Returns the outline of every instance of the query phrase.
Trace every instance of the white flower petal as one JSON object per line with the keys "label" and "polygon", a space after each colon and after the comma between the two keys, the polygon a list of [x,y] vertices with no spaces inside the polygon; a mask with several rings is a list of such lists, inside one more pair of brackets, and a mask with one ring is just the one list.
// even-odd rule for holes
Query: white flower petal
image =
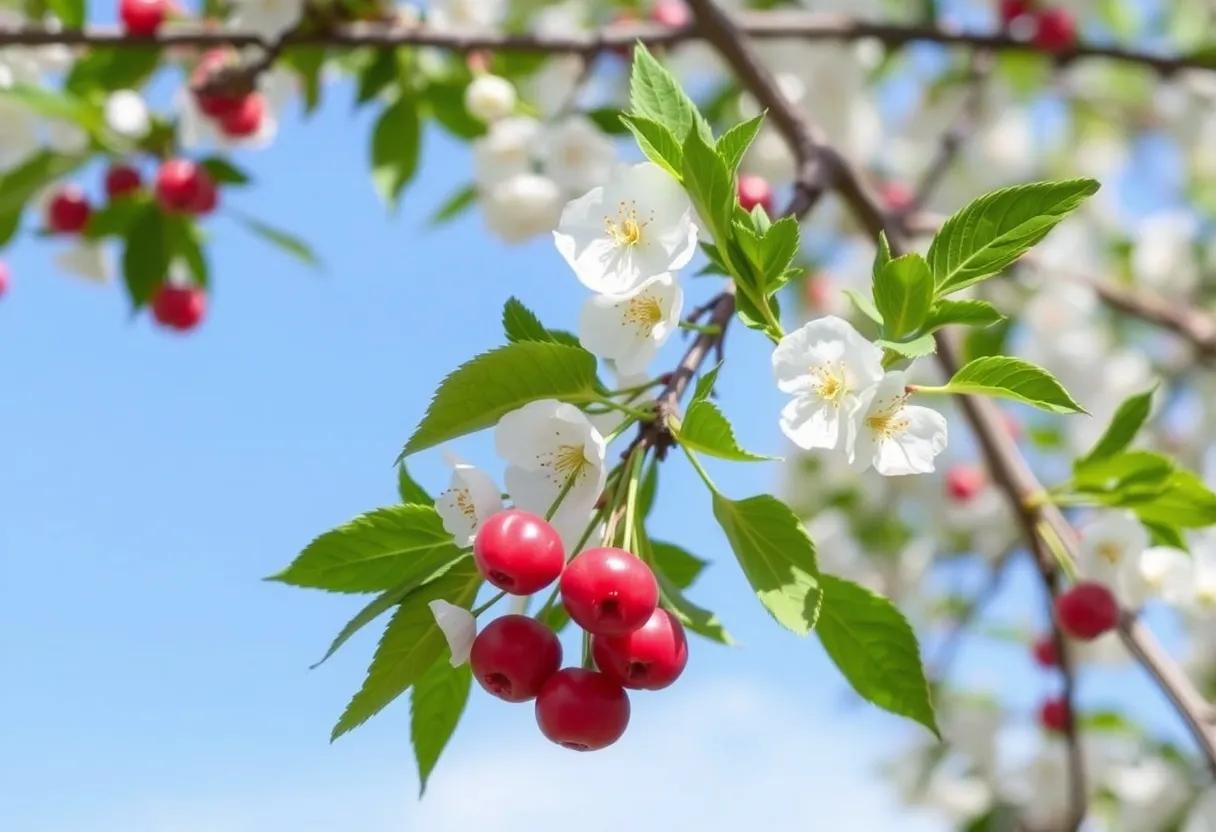
{"label": "white flower petal", "polygon": [[553,400],[538,400],[502,416],[494,432],[497,452],[509,463],[504,476],[508,492],[517,507],[541,515],[545,514],[572,476],[577,478],[561,505],[563,511],[572,506],[584,510],[590,508],[602,492],[607,473],[604,464],[606,450],[603,438],[584,413],[571,405]]}
{"label": "white flower petal", "polygon": [[476,620],[469,610],[437,598],[428,604],[437,625],[443,633],[451,652],[451,666],[457,667],[467,662],[476,633]]}
{"label": "white flower petal", "polygon": [[850,432],[852,421],[848,414],[842,414],[840,409],[821,399],[807,396],[799,396],[788,402],[781,412],[780,425],[783,432],[795,445],[804,449],[841,449],[842,424],[846,435]]}
{"label": "white flower petal", "polygon": [[683,306],[683,291],[672,275],[663,274],[648,280],[630,294],[621,296],[595,295],[584,304],[579,323],[579,340],[584,347],[596,355],[613,361],[618,371],[627,375],[641,372],[678,326]]}
{"label": "white flower petal", "polygon": [[930,472],[934,470],[934,458],[944,450],[947,444],[947,422],[941,414],[929,408],[907,404],[905,373],[889,372],[878,385],[863,394],[856,418],[856,441],[852,452],[855,466],[863,470],[871,465],[883,476],[895,476]]}
{"label": "white flower petal", "polygon": [[100,283],[106,282],[110,279],[112,268],[106,252],[101,244],[81,241],[77,241],[57,254],[54,259],[55,265],[62,271]]}
{"label": "white flower petal", "polygon": [[435,501],[435,507],[442,520],[445,530],[452,534],[456,545],[463,547],[471,545],[481,524],[492,515],[502,510],[503,506],[500,490],[492,478],[485,472],[469,464],[453,460],[453,474],[449,488],[440,494]]}

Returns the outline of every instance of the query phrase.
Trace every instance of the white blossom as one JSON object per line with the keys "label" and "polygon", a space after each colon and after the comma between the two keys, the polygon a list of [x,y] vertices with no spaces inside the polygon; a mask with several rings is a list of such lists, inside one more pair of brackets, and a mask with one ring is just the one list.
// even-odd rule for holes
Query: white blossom
{"label": "white blossom", "polygon": [[450,662],[453,667],[461,666],[468,661],[472,645],[476,635],[476,620],[469,610],[441,599],[429,601],[429,607],[437,625],[443,633],[451,652]]}
{"label": "white blossom", "polygon": [[772,362],[778,388],[795,396],[783,409],[780,422],[783,432],[799,447],[849,450],[853,444],[856,426],[854,418],[862,393],[883,379],[881,350],[858,333],[847,321],[832,315],[812,321],[784,336],[773,351]]}
{"label": "white blossom", "polygon": [[99,283],[105,283],[110,279],[113,269],[107,252],[100,243],[79,239],[74,241],[66,248],[55,255],[54,262],[59,270]]}
{"label": "white blossom", "polygon": [[515,108],[517,99],[515,88],[511,82],[499,76],[484,73],[471,81],[464,91],[464,105],[469,114],[480,121],[488,123],[504,118],[512,113]]}
{"label": "white blossom", "polygon": [[443,523],[445,530],[452,534],[457,545],[463,547],[471,545],[482,522],[503,509],[501,492],[494,480],[485,472],[459,459],[453,458],[448,460],[454,469],[449,487],[435,499],[435,508]]}
{"label": "white blossom", "polygon": [[304,10],[305,4],[304,0],[233,0],[234,11],[228,22],[231,29],[243,31],[251,31],[270,39],[278,38],[298,22]]}
{"label": "white blossom", "polygon": [[50,119],[45,122],[46,145],[53,150],[66,155],[76,155],[83,154],[88,149],[90,140],[87,132],[75,123],[60,119]]}
{"label": "white blossom", "polygon": [[905,372],[889,372],[876,386],[862,394],[858,411],[855,444],[850,453],[855,465],[863,470],[872,465],[879,474],[891,476],[930,472],[934,470],[934,458],[944,450],[947,444],[947,425],[945,417],[930,408],[908,404]]}
{"label": "white blossom", "polygon": [[134,140],[143,139],[148,133],[151,126],[151,119],[148,107],[142,95],[135,90],[125,89],[112,92],[107,98],[104,105],[104,115],[106,123],[110,130],[122,137]]}
{"label": "white blossom", "polygon": [[549,399],[531,402],[501,417],[495,431],[495,445],[498,453],[508,464],[503,477],[515,507],[544,516],[569,483],[569,489],[552,521],[554,526],[571,534],[580,520],[585,521],[603,489],[606,478],[604,439],[581,410],[567,403]]}
{"label": "white blossom", "polygon": [[440,30],[486,30],[494,28],[500,24],[505,16],[506,4],[501,0],[433,0],[428,4],[427,22],[431,27]]}
{"label": "white blossom", "polygon": [[579,322],[579,341],[591,353],[613,361],[618,371],[624,374],[633,374],[644,370],[658,350],[678,327],[683,305],[683,291],[671,274],[662,274],[651,278],[627,295],[595,295],[588,299],[583,307]]}
{"label": "white blossom", "polygon": [[531,172],[538,147],[541,130],[539,122],[531,118],[519,116],[500,119],[491,125],[486,135],[475,140],[472,144],[474,178],[477,184],[484,188],[523,173]]}
{"label": "white blossom", "polygon": [[548,128],[543,141],[543,167],[546,174],[568,192],[581,194],[607,181],[611,174],[616,157],[616,150],[611,140],[587,117],[580,115],[571,115]]}
{"label": "white blossom", "polygon": [[556,183],[546,177],[530,173],[520,173],[494,185],[481,194],[480,203],[487,227],[503,240],[510,243],[519,242],[552,230],[557,223],[562,203],[562,194]]}
{"label": "white blossom", "polygon": [[1145,599],[1145,593],[1138,571],[1139,560],[1149,545],[1148,533],[1134,515],[1127,512],[1109,511],[1101,514],[1081,529],[1077,568],[1082,576],[1088,579],[1100,582],[1109,588],[1123,605],[1139,607]]}
{"label": "white blossom", "polygon": [[693,208],[683,188],[658,166],[650,162],[621,168],[604,186],[597,187],[566,205],[554,236],[557,249],[571,266],[579,280],[592,291],[608,294],[624,294],[636,288],[648,278],[679,269],[690,261],[696,249],[697,228],[693,220]]}
{"label": "white blossom", "polygon": [[38,133],[39,119],[30,110],[14,99],[0,96],[0,171],[6,170],[21,163],[39,148]]}

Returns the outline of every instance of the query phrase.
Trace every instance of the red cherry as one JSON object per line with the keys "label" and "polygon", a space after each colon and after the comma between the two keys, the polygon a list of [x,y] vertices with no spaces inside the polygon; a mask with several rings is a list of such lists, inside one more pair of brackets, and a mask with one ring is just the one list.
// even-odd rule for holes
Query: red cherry
{"label": "red cherry", "polygon": [[62,233],[76,233],[81,231],[87,223],[91,212],[91,208],[82,190],[76,185],[67,185],[55,192],[47,206],[47,223],[51,231]]}
{"label": "red cherry", "polygon": [[130,34],[138,36],[149,36],[155,34],[163,22],[169,11],[170,4],[165,0],[120,0],[119,15],[126,31]]}
{"label": "red cherry", "polygon": [[627,688],[657,690],[669,686],[681,675],[688,661],[687,644],[684,630],[679,621],[667,611],[660,608],[656,610],[642,627],[627,634],[615,636],[593,636],[592,653],[596,664],[603,673]]}
{"label": "red cherry", "polygon": [[804,287],[804,297],[807,304],[813,309],[821,310],[826,308],[834,288],[832,279],[827,275],[817,274],[807,278]]}
{"label": "red cherry", "polygon": [[190,202],[189,209],[193,214],[200,216],[210,214],[216,207],[218,203],[218,189],[214,180],[204,167],[200,172],[199,186],[194,199]]}
{"label": "red cherry", "polygon": [[652,21],[663,26],[674,28],[682,28],[692,23],[692,17],[689,8],[683,0],[657,0],[650,8],[650,17]]}
{"label": "red cherry", "polygon": [[1032,6],[1031,0],[1000,0],[999,5],[999,17],[1003,26],[1007,26],[1017,19],[1030,13]]}
{"label": "red cherry", "polygon": [[1072,14],[1065,9],[1046,9],[1038,13],[1035,19],[1035,29],[1033,37],[1033,44],[1043,50],[1053,52],[1061,52],[1069,50],[1075,45],[1077,38],[1076,22]]}
{"label": "red cherry", "polygon": [[7,292],[10,278],[10,272],[6,263],[0,260],[0,298]]}
{"label": "red cherry", "polygon": [[1069,710],[1067,702],[1063,698],[1057,697],[1046,699],[1041,705],[1039,711],[1039,722],[1048,731],[1062,733],[1066,731],[1069,719]]}
{"label": "red cherry", "polygon": [[192,330],[202,319],[205,313],[206,299],[202,289],[192,286],[177,286],[164,283],[157,291],[152,300],[152,310],[155,320],[162,325],[180,331]]}
{"label": "red cherry", "polygon": [[535,709],[537,721],[543,734],[552,741],[572,750],[585,751],[600,749],[610,745],[622,736],[628,724],[630,713],[628,696],[623,688],[604,674],[579,668],[565,668],[552,675],[538,694]]}
{"label": "red cherry", "polygon": [[229,137],[242,138],[256,134],[261,127],[264,118],[265,104],[263,96],[256,92],[251,92],[241,98],[237,107],[219,118],[219,125],[222,132]]}
{"label": "red cherry", "polygon": [[1034,658],[1037,664],[1044,668],[1051,668],[1059,665],[1059,657],[1054,638],[1050,635],[1043,635],[1036,640],[1033,645],[1032,650]]}
{"label": "red cherry", "polygon": [[525,595],[533,593],[547,586],[561,574],[565,561],[564,546],[558,533],[543,519],[525,511],[513,509],[496,513],[481,525],[474,542],[474,559],[481,574],[492,584],[512,594]]}
{"label": "red cherry", "polygon": [[1114,628],[1119,621],[1119,608],[1114,596],[1104,585],[1094,582],[1081,582],[1058,596],[1055,602],[1055,612],[1061,628],[1070,636],[1087,641],[1092,640]]}
{"label": "red cherry", "polygon": [[880,196],[884,204],[889,211],[898,212],[903,211],[911,207],[914,195],[910,187],[902,182],[890,181],[883,184],[880,189]]}
{"label": "red cherry", "polygon": [[529,616],[514,614],[497,618],[478,634],[471,648],[470,663],[474,676],[484,689],[495,696],[509,702],[523,702],[536,697],[545,682],[561,667],[562,649],[555,632]]}
{"label": "red cherry", "polygon": [[986,483],[986,476],[982,468],[966,465],[956,465],[947,472],[946,479],[946,489],[950,498],[956,502],[968,502],[977,496],[983,489]]}
{"label": "red cherry", "polygon": [[650,568],[633,554],[617,548],[589,549],[573,559],[561,575],[560,588],[563,603],[573,620],[593,635],[622,635],[637,629],[647,622],[656,609],[658,601],[658,585]]}
{"label": "red cherry", "polygon": [[139,190],[142,184],[141,176],[138,170],[128,165],[119,164],[110,167],[107,171],[105,177],[105,188],[107,195],[111,200],[120,198]]}
{"label": "red cherry", "polygon": [[757,205],[761,205],[770,216],[773,214],[773,191],[767,180],[759,176],[747,175],[741,175],[738,180],[737,189],[739,202],[742,208],[749,213]]}
{"label": "red cherry", "polygon": [[[191,73],[189,84],[192,89],[204,86],[213,75],[236,63],[236,57],[232,51],[221,49],[212,49],[203,54]],[[204,93],[194,92],[195,100],[200,110],[205,114],[213,118],[220,118],[238,109],[246,95],[219,93]]]}
{"label": "red cherry", "polygon": [[190,212],[192,205],[198,197],[202,178],[201,168],[193,162],[185,159],[171,159],[162,163],[157,173],[156,182],[156,196],[164,210],[176,212]]}

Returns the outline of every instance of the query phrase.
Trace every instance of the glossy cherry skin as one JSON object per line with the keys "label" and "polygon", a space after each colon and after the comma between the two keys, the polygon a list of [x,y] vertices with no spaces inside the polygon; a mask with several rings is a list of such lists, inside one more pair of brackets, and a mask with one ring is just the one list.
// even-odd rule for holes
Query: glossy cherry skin
{"label": "glossy cherry skin", "polygon": [[199,216],[207,215],[214,211],[218,203],[218,189],[214,180],[205,169],[200,169],[200,176],[199,185],[194,197],[189,204],[189,212]]}
{"label": "glossy cherry skin", "polygon": [[967,502],[975,498],[983,489],[986,483],[986,478],[983,470],[975,466],[963,465],[956,465],[947,472],[946,479],[946,489],[949,496],[954,502]]}
{"label": "glossy cherry skin", "polygon": [[622,736],[627,727],[630,715],[630,705],[627,694],[623,687],[602,673],[578,668],[564,668],[549,678],[536,699],[535,711],[538,724],[543,734],[552,741],[572,750],[587,751],[600,749],[612,744]]}
{"label": "glossy cherry skin", "polygon": [[1034,642],[1032,649],[1032,653],[1036,663],[1041,667],[1046,668],[1051,668],[1059,665],[1059,656],[1054,639],[1051,635],[1043,635]]}
{"label": "glossy cherry skin", "polygon": [[1069,711],[1067,702],[1062,698],[1054,697],[1044,701],[1041,705],[1039,711],[1039,720],[1042,727],[1051,732],[1062,733],[1066,731],[1068,723],[1068,715]]}
{"label": "glossy cherry skin", "polygon": [[222,132],[229,137],[238,138],[243,138],[251,136],[257,133],[263,123],[265,108],[265,100],[260,93],[252,92],[240,99],[239,103],[232,111],[225,114],[219,118],[219,125]]}
{"label": "glossy cherry skin", "polygon": [[750,213],[757,204],[763,207],[767,214],[771,216],[774,210],[773,191],[767,180],[761,177],[752,175],[741,175],[738,180],[737,187],[737,193],[740,206],[746,211]]}
{"label": "glossy cherry skin", "polygon": [[164,162],[158,170],[156,180],[156,196],[164,210],[176,212],[192,212],[191,206],[198,198],[203,175],[200,167],[192,161],[181,159],[171,159]]}
{"label": "glossy cherry skin", "polygon": [[47,224],[50,230],[59,233],[77,233],[84,229],[91,214],[91,208],[82,190],[74,185],[67,185],[60,189],[52,196],[47,208]]}
{"label": "glossy cherry skin", "polygon": [[119,7],[119,15],[127,32],[133,35],[142,36],[149,36],[155,34],[163,22],[169,11],[169,0],[121,0]]}
{"label": "glossy cherry skin", "polygon": [[545,625],[528,616],[512,614],[495,619],[477,635],[471,648],[470,663],[474,677],[483,688],[493,695],[508,702],[523,702],[535,698],[547,680],[561,668],[562,649],[556,634]]}
{"label": "glossy cherry skin", "polygon": [[190,286],[176,286],[164,284],[157,291],[152,300],[151,306],[154,318],[161,325],[180,331],[189,331],[200,323],[205,313],[206,305],[206,296],[201,288]]}
{"label": "glossy cherry skin", "polygon": [[1118,604],[1112,593],[1104,585],[1094,582],[1081,582],[1059,595],[1055,602],[1055,613],[1060,626],[1069,636],[1086,641],[1092,640],[1114,628],[1118,622],[1119,616]]}
{"label": "glossy cherry skin", "polygon": [[516,509],[497,512],[482,524],[474,541],[474,560],[483,577],[493,585],[511,594],[524,595],[533,593],[552,583],[562,571],[565,561],[564,546],[558,533],[545,520],[531,513]]}
{"label": "glossy cherry skin", "polygon": [[[206,85],[217,72],[237,63],[235,52],[222,49],[213,49],[204,53],[190,75],[190,88],[195,90]],[[213,118],[220,118],[238,109],[246,95],[209,92],[205,93],[194,92],[194,97],[197,105],[204,114]]]}
{"label": "glossy cherry skin", "polygon": [[573,620],[591,634],[609,636],[625,634],[642,627],[655,611],[658,601],[657,581],[649,567],[634,555],[624,550],[612,548],[589,549],[574,558],[561,575],[560,588],[563,603]]}
{"label": "glossy cherry skin", "polygon": [[1057,8],[1043,10],[1036,15],[1033,41],[1036,46],[1047,51],[1056,52],[1066,51],[1075,45],[1077,38],[1076,22],[1072,14],[1066,10]]}
{"label": "glossy cherry skin", "polygon": [[671,685],[682,673],[687,663],[688,655],[687,642],[684,630],[679,621],[667,611],[659,608],[651,616],[643,626],[627,634],[615,636],[594,636],[592,642],[592,654],[598,668],[606,675],[625,687],[633,689],[658,690]]}
{"label": "glossy cherry skin", "polygon": [[138,170],[128,165],[119,164],[111,167],[107,170],[105,178],[105,188],[108,198],[116,199],[126,196],[139,190],[142,184],[141,176]]}

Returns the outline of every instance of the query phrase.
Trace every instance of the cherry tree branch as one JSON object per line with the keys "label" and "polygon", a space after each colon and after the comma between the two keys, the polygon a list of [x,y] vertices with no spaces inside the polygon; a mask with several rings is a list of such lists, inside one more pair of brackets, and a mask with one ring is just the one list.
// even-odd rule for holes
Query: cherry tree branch
{"label": "cherry tree branch", "polygon": [[[392,21],[326,26],[312,30],[292,31],[277,41],[267,40],[257,33],[227,29],[207,23],[173,23],[150,37],[132,36],[116,26],[96,25],[73,30],[34,25],[0,27],[0,46],[66,45],[123,48],[172,47],[260,46],[267,49],[285,45],[348,47],[428,46],[462,52],[485,50],[498,51],[589,54],[628,47],[639,40],[651,46],[671,45],[704,37],[697,23],[675,27],[646,22],[620,22],[580,35],[560,36],[434,29],[414,22]],[[1043,52],[1038,46],[1005,32],[974,32],[927,24],[909,24],[859,20],[846,15],[796,10],[742,12],[732,18],[733,27],[752,38],[848,42],[871,39],[894,49],[919,41],[988,52]],[[1082,43],[1050,54],[1059,65],[1082,59],[1099,58],[1141,65],[1166,75],[1185,69],[1212,69],[1211,63],[1201,55],[1173,55],[1112,44]]]}
{"label": "cherry tree branch", "polygon": [[[771,74],[756,60],[741,30],[710,0],[688,0],[702,34],[731,65],[743,86],[768,110],[773,123],[786,140],[798,162],[799,171],[818,164],[828,175],[820,182],[836,191],[861,225],[874,237],[885,232],[894,255],[907,248],[901,222],[885,213],[849,162],[820,138],[807,119],[782,95]],[[992,400],[961,395],[957,398],[973,431],[994,481],[1004,492],[1034,556],[1049,599],[1053,599],[1059,570],[1043,536],[1045,530],[1072,553],[1076,548],[1076,532],[1057,507],[1040,499],[1044,489],[1010,436]],[[1208,721],[1211,709],[1184,674],[1142,626],[1129,616],[1119,628],[1121,638],[1179,711],[1211,769],[1216,773],[1216,726]],[[1064,651],[1061,656],[1069,714],[1068,731],[1070,786],[1070,829],[1078,828],[1085,814],[1084,772],[1076,727],[1072,720],[1072,672]],[[936,334],[938,362],[947,377],[960,367],[953,339],[943,330]],[[804,210],[814,206],[812,199]]]}

